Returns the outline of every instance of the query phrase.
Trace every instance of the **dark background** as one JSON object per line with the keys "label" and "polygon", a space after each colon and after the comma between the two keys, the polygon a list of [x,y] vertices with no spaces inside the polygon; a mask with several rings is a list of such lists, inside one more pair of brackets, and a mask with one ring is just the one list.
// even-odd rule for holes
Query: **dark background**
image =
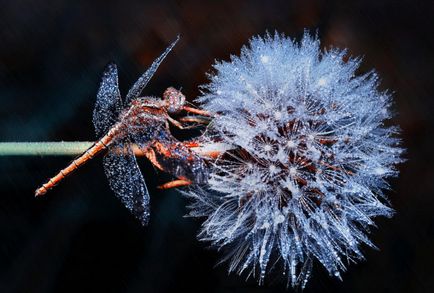
{"label": "dark background", "polygon": [[[362,71],[375,68],[382,77],[382,89],[390,88],[394,93],[396,117],[393,121],[401,126],[408,162],[400,166],[401,176],[391,181],[393,190],[388,194],[397,213],[392,219],[377,219],[379,229],[374,229],[371,237],[381,251],[364,248],[367,261],[349,267],[343,282],[330,278],[318,264],[305,292],[434,292],[434,236],[433,99],[433,27],[434,9],[429,1],[274,1],[217,1],[213,2],[189,1],[150,2],[140,1],[11,1],[0,0],[0,141],[53,141],[94,140],[91,116],[101,73],[106,63],[113,59],[119,65],[121,90],[125,93],[138,76],[179,32],[183,37],[146,88],[145,94],[160,95],[167,86],[181,87],[190,100],[198,95],[198,85],[203,84],[215,58],[228,60],[230,54],[236,54],[252,35],[277,30],[293,37],[300,37],[304,28],[317,32],[324,46],[347,47],[351,55],[364,55]],[[0,292],[260,292],[285,291],[285,283],[273,275],[268,278],[265,286],[259,287],[254,281],[227,274],[227,264],[214,267],[222,255],[194,238],[201,221],[185,217],[187,200],[175,191],[159,192],[155,187],[167,180],[142,158],[141,165],[152,196],[152,217],[149,227],[143,228],[117,200],[109,189],[99,157],[81,169],[42,199],[33,199],[34,189],[71,161],[71,157],[0,157]]]}

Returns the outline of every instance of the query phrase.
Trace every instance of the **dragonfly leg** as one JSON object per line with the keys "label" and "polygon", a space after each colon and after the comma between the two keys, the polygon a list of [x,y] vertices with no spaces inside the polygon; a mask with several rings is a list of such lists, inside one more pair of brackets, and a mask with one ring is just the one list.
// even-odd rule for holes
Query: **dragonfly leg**
{"label": "dragonfly leg", "polygon": [[[218,157],[227,150],[231,148],[226,145],[219,143],[214,144],[203,147],[199,142],[193,141],[187,141],[180,143],[185,147],[190,149],[200,157],[204,159],[214,159]],[[171,153],[170,148],[165,147],[159,143],[155,143],[154,146],[155,150],[150,149],[144,152],[145,156],[159,169],[167,172],[160,163],[157,159],[156,152],[162,155],[166,158],[171,158]],[[193,182],[185,177],[180,175],[177,179],[158,186],[159,189],[167,189],[174,188],[191,185]]]}
{"label": "dragonfly leg", "polygon": [[169,116],[167,118],[170,123],[171,123],[178,128],[183,130],[185,129],[189,129],[197,127],[196,125],[188,126],[186,126],[182,125],[182,123],[174,119]]}
{"label": "dragonfly leg", "polygon": [[194,123],[203,124],[209,124],[210,120],[209,118],[205,118],[194,116],[187,116],[179,119],[182,122]]}
{"label": "dragonfly leg", "polygon": [[149,149],[144,152],[142,152],[151,163],[157,168],[162,171],[165,171],[163,167],[158,161],[154,150],[153,149]]}
{"label": "dragonfly leg", "polygon": [[157,187],[160,189],[167,189],[190,185],[192,183],[190,180],[182,179],[178,179],[166,183],[159,186]]}
{"label": "dragonfly leg", "polygon": [[[215,159],[223,153],[223,151],[217,149],[215,150],[202,150],[199,143],[192,141],[188,141],[190,142],[184,142],[183,145],[188,148],[192,150],[200,156],[203,157]],[[192,181],[189,180],[181,177],[180,179],[174,180],[161,185],[156,188],[163,189],[169,189],[174,188],[191,185]],[[149,154],[145,154],[151,162],[154,163],[150,158],[151,157]]]}
{"label": "dragonfly leg", "polygon": [[189,141],[183,142],[184,145],[193,151],[201,157],[205,159],[215,159],[227,151],[235,148],[234,146],[224,143],[214,142],[216,143],[200,143],[202,142],[191,140],[193,141]]}
{"label": "dragonfly leg", "polygon": [[198,109],[191,107],[187,106],[183,106],[182,109],[190,113],[197,114],[203,116],[211,117],[214,116],[213,114],[207,111]]}
{"label": "dragonfly leg", "polygon": [[215,150],[208,150],[206,151],[198,149],[192,148],[193,152],[194,151],[202,157],[210,158],[211,159],[215,159],[219,157],[222,153],[221,151]]}

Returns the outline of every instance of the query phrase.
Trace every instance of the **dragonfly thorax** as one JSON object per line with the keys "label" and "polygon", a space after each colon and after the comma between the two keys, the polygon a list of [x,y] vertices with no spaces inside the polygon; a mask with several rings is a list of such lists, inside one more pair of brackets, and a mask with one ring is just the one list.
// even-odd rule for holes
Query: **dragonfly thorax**
{"label": "dragonfly thorax", "polygon": [[121,123],[128,127],[132,127],[137,130],[142,129],[146,130],[152,128],[159,127],[165,125],[167,118],[167,114],[166,110],[162,106],[162,100],[151,97],[144,97],[132,101],[130,107],[120,115],[120,119]]}

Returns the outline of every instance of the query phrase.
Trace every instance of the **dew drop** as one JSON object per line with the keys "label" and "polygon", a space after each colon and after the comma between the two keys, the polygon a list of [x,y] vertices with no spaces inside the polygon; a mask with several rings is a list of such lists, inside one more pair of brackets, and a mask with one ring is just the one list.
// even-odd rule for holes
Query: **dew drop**
{"label": "dew drop", "polygon": [[268,58],[270,57],[266,55],[262,55],[261,54],[260,59],[263,64],[267,64],[268,63],[270,58]]}
{"label": "dew drop", "polygon": [[267,153],[268,152],[272,150],[272,146],[270,144],[266,144],[264,147],[264,149]]}
{"label": "dew drop", "polygon": [[321,86],[325,86],[327,83],[327,79],[323,77],[318,80],[318,85]]}

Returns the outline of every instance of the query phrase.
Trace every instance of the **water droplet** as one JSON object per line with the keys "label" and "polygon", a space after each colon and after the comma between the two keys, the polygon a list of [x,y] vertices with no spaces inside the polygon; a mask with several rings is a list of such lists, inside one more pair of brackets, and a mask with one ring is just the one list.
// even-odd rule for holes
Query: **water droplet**
{"label": "water droplet", "polygon": [[325,86],[327,83],[327,79],[323,77],[318,80],[318,85],[321,86]]}
{"label": "water droplet", "polygon": [[272,150],[272,146],[269,144],[265,144],[264,149],[264,151],[268,152]]}
{"label": "water droplet", "polygon": [[270,56],[265,55],[261,55],[260,58],[261,62],[264,64],[268,63],[270,58],[268,57]]}
{"label": "water droplet", "polygon": [[288,140],[288,142],[286,144],[288,148],[295,148],[296,147],[296,143],[292,140]]}
{"label": "water droplet", "polygon": [[274,116],[276,120],[280,120],[282,117],[282,113],[280,111],[276,111],[275,113],[274,111]]}

